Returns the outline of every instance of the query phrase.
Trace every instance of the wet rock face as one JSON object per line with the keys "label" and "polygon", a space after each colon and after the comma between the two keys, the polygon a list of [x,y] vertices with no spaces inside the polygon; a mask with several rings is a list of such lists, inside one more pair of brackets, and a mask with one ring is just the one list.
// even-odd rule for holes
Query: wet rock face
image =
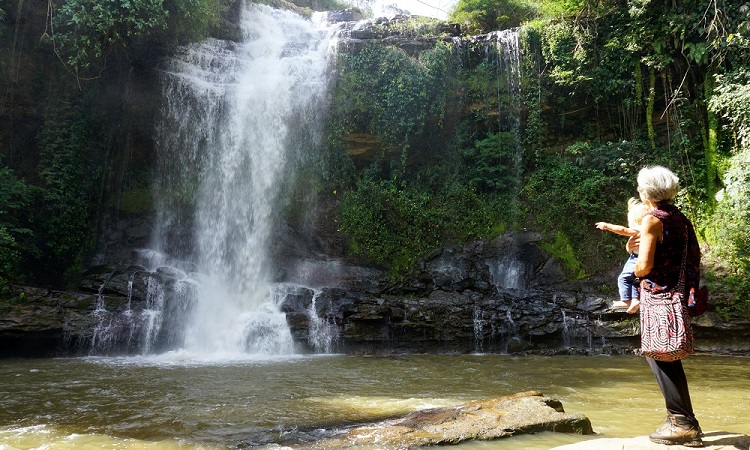
{"label": "wet rock face", "polygon": [[[590,287],[615,281],[615,277],[566,283],[557,264],[539,248],[534,234],[519,234],[437,251],[421,262],[420,269],[411,277],[395,283],[377,268],[359,266],[343,260],[286,258],[278,262],[282,276],[273,286],[274,301],[285,315],[298,351],[377,354],[436,352],[530,353],[632,353],[639,348],[640,319],[608,307],[615,298],[598,293]],[[181,261],[180,268],[164,265],[149,271],[138,265],[119,270],[109,265],[90,269],[75,292],[48,291],[44,289],[16,287],[0,301],[0,342],[5,356],[96,353],[105,354],[155,352],[179,348],[184,338],[184,323],[191,315],[198,275],[192,273],[193,267]],[[727,353],[750,353],[750,322],[726,323],[716,313],[709,312],[693,320],[699,350]]]}
{"label": "wet rock face", "polygon": [[[443,249],[435,252],[423,261],[420,271],[410,278],[396,283],[389,282],[384,274],[353,277],[335,286],[319,286],[315,290],[317,316],[331,324],[336,332],[335,351],[356,353],[438,352],[541,353],[634,353],[640,348],[640,318],[609,307],[616,294],[606,295],[595,291],[592,286],[615,282],[615,276],[567,283],[558,264],[537,245],[539,237],[530,233],[503,236],[490,242],[478,242],[459,248]],[[750,345],[741,343],[750,333],[750,325],[739,323],[729,325],[712,312],[693,320],[699,350],[737,353],[750,352]],[[310,317],[294,306],[293,297],[282,307],[296,319],[289,322],[295,337],[304,343],[309,335]],[[342,269],[342,273],[366,273],[352,269]],[[732,331],[730,338],[723,332],[730,327]]]}
{"label": "wet rock face", "polygon": [[330,11],[326,13],[326,20],[330,23],[350,22],[354,22],[362,20],[363,16],[360,10],[355,8],[346,8],[348,9],[334,11]]}

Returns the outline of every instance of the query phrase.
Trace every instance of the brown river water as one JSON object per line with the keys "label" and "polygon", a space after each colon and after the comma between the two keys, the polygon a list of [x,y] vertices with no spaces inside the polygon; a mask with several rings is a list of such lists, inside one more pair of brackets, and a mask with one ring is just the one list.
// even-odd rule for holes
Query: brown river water
{"label": "brown river water", "polygon": [[[533,389],[561,400],[567,412],[588,415],[597,434],[593,437],[548,433],[483,442],[460,444],[457,449],[546,449],[596,437],[630,437],[651,433],[666,417],[662,399],[645,359],[637,356],[584,356],[422,355],[375,357],[332,355],[230,360],[199,360],[185,354],[175,353],[149,357],[0,360],[0,449],[182,449],[279,448],[340,427],[430,407],[449,406],[476,399],[506,395]],[[750,358],[696,355],[684,361],[695,408],[704,430],[750,434]]]}

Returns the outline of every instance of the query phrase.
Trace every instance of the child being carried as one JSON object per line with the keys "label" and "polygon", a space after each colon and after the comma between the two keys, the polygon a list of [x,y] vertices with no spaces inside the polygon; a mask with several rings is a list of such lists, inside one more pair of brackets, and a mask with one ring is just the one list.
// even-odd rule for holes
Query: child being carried
{"label": "child being carried", "polygon": [[[636,278],[634,272],[638,254],[633,252],[628,257],[618,278],[618,285],[620,300],[612,303],[614,308],[625,309],[630,313],[638,310],[639,302],[639,288],[635,282]],[[631,197],[628,201],[628,227],[613,224],[605,222],[596,222],[596,228],[598,229],[612,232],[616,234],[629,237],[634,236],[638,236],[640,232],[641,221],[649,211],[648,207],[637,199]]]}

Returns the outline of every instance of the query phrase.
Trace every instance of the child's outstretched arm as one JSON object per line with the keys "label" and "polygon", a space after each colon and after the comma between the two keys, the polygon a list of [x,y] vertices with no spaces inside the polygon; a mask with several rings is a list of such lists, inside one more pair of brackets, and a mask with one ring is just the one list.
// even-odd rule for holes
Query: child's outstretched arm
{"label": "child's outstretched arm", "polygon": [[602,230],[609,231],[619,235],[626,236],[637,236],[639,233],[639,231],[634,229],[622,226],[604,222],[596,222],[596,228]]}

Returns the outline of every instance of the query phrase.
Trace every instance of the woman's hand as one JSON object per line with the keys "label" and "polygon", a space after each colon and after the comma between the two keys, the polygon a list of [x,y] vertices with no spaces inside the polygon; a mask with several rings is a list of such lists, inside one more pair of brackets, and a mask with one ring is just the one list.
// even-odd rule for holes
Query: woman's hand
{"label": "woman's hand", "polygon": [[626,249],[628,253],[632,253],[637,251],[639,249],[640,243],[640,235],[635,235],[637,236],[631,236],[628,240],[626,244]]}

